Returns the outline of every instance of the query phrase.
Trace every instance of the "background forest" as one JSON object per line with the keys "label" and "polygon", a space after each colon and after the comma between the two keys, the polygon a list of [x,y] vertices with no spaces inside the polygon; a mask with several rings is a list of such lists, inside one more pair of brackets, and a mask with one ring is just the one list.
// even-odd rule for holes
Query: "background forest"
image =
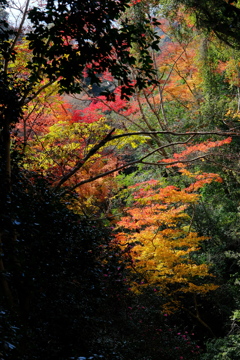
{"label": "background forest", "polygon": [[67,359],[152,360],[210,360],[240,358],[240,169],[240,1],[210,0],[161,0],[51,1],[35,3],[0,0],[0,131],[0,360]]}

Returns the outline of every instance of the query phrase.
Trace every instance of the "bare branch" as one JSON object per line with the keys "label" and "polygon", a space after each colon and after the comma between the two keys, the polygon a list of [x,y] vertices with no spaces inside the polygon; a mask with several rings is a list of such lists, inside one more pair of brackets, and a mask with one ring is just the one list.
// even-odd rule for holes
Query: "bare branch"
{"label": "bare branch", "polygon": [[133,132],[116,135],[111,137],[111,140],[114,140],[122,137],[129,136],[149,135],[162,134],[169,134],[175,136],[196,136],[209,135],[228,136],[240,136],[240,132],[226,131],[221,131],[218,130],[214,131],[205,131],[197,132],[199,131],[184,132],[164,131],[155,131],[147,132],[149,131]]}
{"label": "bare branch", "polygon": [[[163,148],[164,148],[177,145],[181,145],[185,144],[190,141],[193,137],[192,135],[190,138],[183,142],[177,142],[161,146],[161,147],[154,150],[147,154],[141,158],[118,167],[114,169],[108,171],[89,178],[84,180],[82,180],[73,186],[72,186],[60,193],[60,196],[72,191],[84,184],[91,182],[92,182],[98,179],[109,175],[115,172],[117,172],[127,167],[140,163],[145,163],[144,160],[145,159],[150,156],[157,152]],[[81,168],[83,164],[81,163],[79,167],[77,169],[77,165],[74,169],[74,172],[72,171],[67,175],[69,177],[61,183],[61,179],[55,188],[56,189],[57,189],[68,179],[74,174]],[[164,166],[167,164],[163,163],[158,163],[156,165],[160,166]],[[179,164],[180,161],[175,162]]]}
{"label": "bare branch", "polygon": [[70,177],[77,173],[91,156],[93,156],[98,150],[111,141],[118,139],[122,137],[138,135],[148,135],[154,133],[158,134],[166,133],[170,133],[175,136],[183,135],[189,137],[185,141],[173,142],[172,143],[163,145],[145,155],[141,158],[120,166],[108,171],[89,178],[82,180],[73,186],[70,187],[62,192],[61,195],[72,191],[86,183],[92,182],[102,177],[104,177],[130,166],[141,163],[144,164],[148,164],[160,166],[165,166],[172,165],[180,163],[189,163],[207,157],[207,155],[202,155],[192,159],[184,160],[177,160],[172,162],[166,163],[160,163],[146,162],[145,159],[146,159],[155,153],[163,150],[168,147],[173,147],[177,145],[182,145],[186,144],[190,141],[197,135],[213,135],[213,134],[221,136],[240,136],[240,133],[230,132],[222,132],[218,131],[212,132],[199,132],[179,133],[162,131],[150,132],[136,132],[128,133],[112,136],[112,134],[116,129],[112,129],[106,136],[104,139],[103,139],[90,150],[85,157],[78,162],[73,169],[60,179],[54,189],[56,190],[60,188]]}
{"label": "bare branch", "polygon": [[28,10],[29,8],[30,0],[27,0],[24,6],[24,8],[21,21],[19,25],[17,33],[12,43],[10,50],[10,52],[13,50],[21,34],[23,27],[24,24],[26,19]]}

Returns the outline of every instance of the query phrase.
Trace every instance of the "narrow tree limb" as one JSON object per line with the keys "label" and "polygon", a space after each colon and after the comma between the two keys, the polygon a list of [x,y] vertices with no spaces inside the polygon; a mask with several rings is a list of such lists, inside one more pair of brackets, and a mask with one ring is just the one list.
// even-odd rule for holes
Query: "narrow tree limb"
{"label": "narrow tree limb", "polygon": [[[163,146],[152,151],[141,158],[110,170],[92,177],[82,180],[76,184],[72,186],[60,193],[60,196],[64,195],[74,190],[78,187],[82,185],[87,183],[92,182],[98,179],[109,175],[115,172],[117,172],[127,167],[140,163],[144,163],[144,159],[145,159],[150,156],[157,152],[163,148],[164,148],[176,145],[183,145],[185,144],[193,138],[193,136],[190,137],[190,138],[183,142],[175,142],[170,144],[164,145]],[[60,186],[74,174],[82,167],[83,163],[81,160],[81,163],[74,167],[74,169],[67,174],[67,175],[62,178],[63,180],[64,181],[60,180],[55,188],[55,190],[60,188]],[[156,165],[160,166],[164,166],[167,164],[163,163],[158,163]],[[180,161],[176,161],[176,163],[180,163]],[[66,176],[68,178],[65,180]],[[173,164],[175,163],[171,163],[169,164]],[[88,152],[87,157],[89,154]]]}
{"label": "narrow tree limb", "polygon": [[173,165],[179,163],[187,163],[192,162],[198,160],[207,156],[208,155],[202,155],[190,160],[176,160],[175,162],[163,163],[148,163],[144,161],[147,158],[157,152],[163,149],[177,145],[183,145],[187,143],[191,140],[198,135],[208,135],[231,136],[240,136],[240,133],[232,132],[211,131],[201,132],[190,132],[178,133],[171,131],[161,131],[147,132],[143,131],[126,133],[112,136],[115,129],[112,129],[100,142],[93,147],[83,159],[79,160],[75,166],[65,175],[58,181],[53,190],[58,190],[62,185],[82,167],[89,158],[95,154],[98,150],[109,142],[123,137],[156,134],[163,134],[167,133],[176,136],[188,136],[187,140],[179,142],[175,142],[161,146],[139,159],[128,163],[114,169],[83,180],[79,182],[73,186],[62,192],[61,195],[69,192],[74,190],[78,187],[82,185],[96,180],[100,178],[121,170],[125,168],[139,163],[156,165],[161,166]]}
{"label": "narrow tree limb", "polygon": [[199,131],[201,132],[196,131],[184,132],[164,131],[153,131],[147,132],[149,131],[131,132],[112,136],[110,140],[114,140],[122,137],[133,136],[145,135],[164,134],[169,134],[175,136],[196,136],[209,135],[228,136],[240,136],[240,132],[230,131],[221,131],[218,130],[214,131]]}
{"label": "narrow tree limb", "polygon": [[207,329],[214,339],[216,336],[213,331],[207,323],[201,318],[198,307],[197,301],[196,294],[194,294],[194,302],[196,313],[194,313],[190,310],[184,307],[182,309],[188,313],[194,318],[198,320],[201,324],[202,325]]}

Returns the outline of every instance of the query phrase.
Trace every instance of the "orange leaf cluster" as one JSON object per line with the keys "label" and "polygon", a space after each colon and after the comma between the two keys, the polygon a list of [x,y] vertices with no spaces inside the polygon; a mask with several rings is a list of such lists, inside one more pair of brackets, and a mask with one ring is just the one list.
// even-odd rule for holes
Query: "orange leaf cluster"
{"label": "orange leaf cluster", "polygon": [[[149,285],[153,285],[166,296],[172,299],[170,303],[180,304],[179,298],[185,293],[205,293],[218,287],[213,284],[207,284],[201,280],[211,275],[207,264],[197,264],[191,254],[197,254],[201,242],[208,239],[203,236],[199,236],[191,227],[191,218],[187,211],[191,205],[197,203],[200,195],[190,192],[196,188],[189,188],[181,190],[173,186],[161,187],[159,181],[155,180],[135,185],[134,198],[135,202],[131,208],[126,209],[126,215],[118,223],[118,227],[122,230],[116,236],[117,242],[124,248],[128,248],[133,261],[133,265],[142,280],[140,283],[134,282],[131,287],[133,291],[140,292],[141,288]],[[193,184],[198,188],[204,183],[208,183],[212,181],[218,181],[217,174],[200,174],[197,176],[199,184]]]}
{"label": "orange leaf cluster", "polygon": [[[163,162],[164,163],[168,163],[183,167],[184,165],[180,163],[187,160],[191,161],[191,155],[194,156],[200,157],[206,153],[211,149],[227,144],[231,143],[232,139],[233,138],[229,137],[222,140],[214,141],[208,141],[193,145],[187,147],[186,149],[179,153],[174,153],[173,158],[169,159],[170,158],[160,160],[159,163]],[[170,167],[173,165],[167,165]]]}

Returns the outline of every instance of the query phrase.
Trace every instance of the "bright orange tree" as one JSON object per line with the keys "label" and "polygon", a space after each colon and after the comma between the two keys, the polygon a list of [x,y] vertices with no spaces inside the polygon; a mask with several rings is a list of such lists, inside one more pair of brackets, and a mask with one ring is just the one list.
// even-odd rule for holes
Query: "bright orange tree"
{"label": "bright orange tree", "polygon": [[[185,161],[190,155],[197,152],[202,155],[214,147],[229,143],[230,139],[224,140],[191,146],[173,159],[168,159],[168,166],[177,166],[181,174],[191,180],[191,185],[181,189],[171,185],[164,187],[160,180],[150,180],[132,186],[133,194],[133,202],[130,208],[125,209],[126,214],[118,223],[119,231],[116,236],[117,242],[130,253],[134,270],[138,275],[139,280],[131,283],[132,290],[138,292],[150,285],[154,286],[161,295],[167,299],[163,307],[165,311],[170,313],[180,307],[184,308],[182,300],[186,294],[192,294],[196,303],[196,294],[205,294],[218,287],[208,280],[212,278],[208,264],[200,261],[198,256],[200,248],[202,242],[209,239],[200,235],[194,230],[193,221],[194,215],[190,215],[192,210],[201,198],[197,191],[213,181],[222,182],[221,178],[218,174],[210,173],[192,172],[188,170]],[[194,316],[199,318],[196,313]]]}
{"label": "bright orange tree", "polygon": [[[165,311],[170,312],[180,306],[180,299],[183,293],[204,294],[211,290],[215,290],[217,286],[211,283],[206,283],[205,279],[211,276],[208,264],[197,264],[191,255],[198,251],[200,243],[208,238],[200,236],[191,228],[191,216],[187,214],[187,209],[192,205],[196,204],[199,198],[198,194],[186,192],[186,188],[182,190],[174,186],[168,186],[161,189],[161,183],[157,180],[152,180],[141,184],[137,184],[135,188],[134,197],[135,202],[132,208],[126,210],[127,215],[118,222],[118,226],[128,231],[120,232],[115,236],[122,247],[131,247],[130,252],[135,270],[140,274],[142,279],[140,283],[134,282],[131,290],[139,292],[141,288],[149,285],[153,285],[170,300],[163,306]],[[220,178],[216,175],[214,181],[220,181]]]}

